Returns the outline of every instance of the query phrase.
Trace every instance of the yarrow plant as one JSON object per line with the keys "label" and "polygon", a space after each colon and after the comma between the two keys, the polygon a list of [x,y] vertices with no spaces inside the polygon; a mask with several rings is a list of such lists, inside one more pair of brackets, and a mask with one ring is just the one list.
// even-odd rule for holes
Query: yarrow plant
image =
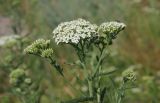
{"label": "yarrow plant", "polygon": [[[23,52],[24,46],[25,48],[28,42],[29,44],[29,39],[26,37],[15,35],[17,36],[12,35],[14,36],[7,36],[0,38],[0,50],[1,48],[0,69],[6,74],[4,75],[8,75],[8,78],[5,77],[6,80],[5,81],[9,80],[9,84],[2,83],[0,84],[4,84],[4,86],[9,88],[7,91],[8,93],[13,95],[19,100],[23,103],[35,103],[39,102],[40,98],[42,94],[40,88],[39,89],[39,84],[40,80],[38,81],[34,81],[29,73],[29,69],[27,69],[29,65],[30,64],[25,61],[28,61],[25,54],[21,52]],[[15,102],[11,100],[10,102]],[[10,97],[11,96],[7,97],[10,98]],[[33,72],[33,67],[32,70]]]}
{"label": "yarrow plant", "polygon": [[[83,19],[79,19],[71,21],[67,22],[64,22],[58,25],[53,31],[53,38],[55,42],[57,45],[66,44],[71,45],[75,50],[77,54],[78,60],[78,65],[77,62],[71,63],[81,67],[83,71],[84,77],[84,81],[88,81],[87,82],[87,83],[88,90],[85,95],[89,95],[85,97],[75,98],[75,99],[63,102],[61,103],[76,103],[89,101],[91,103],[103,103],[107,101],[104,97],[108,95],[106,95],[107,89],[107,84],[103,86],[101,79],[103,79],[103,77],[116,71],[117,70],[113,70],[108,72],[104,72],[105,67],[103,66],[105,65],[104,61],[108,55],[109,53],[109,49],[108,49],[120,31],[124,30],[126,26],[124,23],[118,22],[115,21],[102,23],[99,27],[95,24],[90,23],[90,22]],[[31,54],[45,58],[49,59],[52,62],[50,62],[63,77],[65,78],[63,71],[63,68],[58,63],[56,59],[52,58],[55,55],[53,50],[50,46],[49,48],[50,42],[49,40],[38,39],[30,45],[24,50],[26,54]],[[136,76],[132,72],[126,73],[124,73],[124,80],[130,80]],[[117,100],[116,103],[121,103],[121,100]],[[121,99],[123,98],[119,98],[117,99]],[[86,85],[86,82],[85,83],[84,85]]]}
{"label": "yarrow plant", "polygon": [[39,39],[35,41],[30,45],[26,48],[25,47],[24,52],[27,54],[31,54],[39,56],[50,60],[51,64],[55,67],[60,74],[63,75],[62,73],[62,69],[59,65],[58,63],[57,65],[56,59],[55,61],[52,57],[53,53],[54,53],[52,48],[48,47],[50,46],[50,40]]}
{"label": "yarrow plant", "polygon": [[27,75],[27,71],[22,68],[18,68],[14,70],[10,73],[9,78],[10,83],[12,86],[12,90],[13,94],[14,94],[20,98],[21,102],[26,103],[38,103],[40,99],[40,97],[42,93],[41,94],[39,88],[38,84],[35,83],[37,82],[32,81],[32,79]]}

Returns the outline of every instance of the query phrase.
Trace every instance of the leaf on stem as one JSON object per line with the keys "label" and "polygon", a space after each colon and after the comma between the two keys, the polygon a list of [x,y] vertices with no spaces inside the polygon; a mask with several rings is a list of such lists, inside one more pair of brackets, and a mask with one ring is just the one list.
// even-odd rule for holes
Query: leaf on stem
{"label": "leaf on stem", "polygon": [[64,77],[63,72],[63,68],[54,60],[50,57],[49,59],[51,60],[51,63],[60,74],[60,75]]}

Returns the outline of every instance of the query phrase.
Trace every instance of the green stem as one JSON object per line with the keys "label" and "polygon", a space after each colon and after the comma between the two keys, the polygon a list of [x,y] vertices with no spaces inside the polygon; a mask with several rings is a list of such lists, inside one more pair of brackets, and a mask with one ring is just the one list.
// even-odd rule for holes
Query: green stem
{"label": "green stem", "polygon": [[[64,78],[64,81],[68,83],[71,88],[77,91],[77,89],[65,78],[66,77],[61,74]],[[57,62],[50,57],[49,59],[51,60],[51,64],[55,64]],[[82,92],[79,93],[84,94]]]}
{"label": "green stem", "polygon": [[93,81],[89,79],[88,78],[88,83],[89,95],[91,97],[93,97]]}
{"label": "green stem", "polygon": [[[102,65],[103,60],[105,56],[104,57],[105,53],[105,49],[106,50],[104,45],[103,44],[101,48],[99,44],[98,46],[97,46],[100,52],[100,53],[97,65],[96,66],[95,71],[93,75],[92,79],[96,79],[94,78],[98,75],[96,74],[100,74],[101,73]],[[97,89],[96,93],[97,97],[97,103],[101,103],[102,102],[101,99],[101,89],[100,84],[101,76],[98,76],[97,82]]]}
{"label": "green stem", "polygon": [[89,93],[89,97],[93,97],[93,80],[91,79],[86,67],[86,63],[85,59],[86,57],[85,52],[84,48],[85,50],[84,45],[81,41],[80,43],[82,55],[80,55],[80,56],[82,60],[81,62],[85,73],[85,77],[87,78],[88,84]]}
{"label": "green stem", "polygon": [[63,72],[63,68],[61,67],[60,66],[56,61],[57,60],[53,60],[52,57],[49,57],[49,58],[51,62],[50,64],[52,64],[55,68],[60,74],[60,75],[64,77]]}
{"label": "green stem", "polygon": [[118,92],[118,99],[117,103],[122,103],[123,95],[124,97],[125,87],[125,83],[124,80]]}
{"label": "green stem", "polygon": [[96,66],[95,71],[93,74],[93,77],[94,79],[99,70],[99,68],[103,59],[103,55],[104,49],[102,49],[100,55],[100,57]]}
{"label": "green stem", "polygon": [[[97,95],[97,103],[101,103],[101,90],[100,83],[101,77],[99,75],[97,82],[98,82]],[[98,70],[98,75],[101,71],[102,67],[100,65],[100,68]]]}
{"label": "green stem", "polygon": [[81,64],[84,70],[85,78],[87,78],[89,93],[89,97],[92,98],[94,93],[93,92],[93,79],[89,77],[91,76],[88,72],[87,68],[86,67],[86,63],[85,59],[86,59],[85,49],[85,45],[81,40],[78,47],[78,45],[73,45],[75,48],[77,52],[77,54],[79,58],[79,59],[81,62]]}
{"label": "green stem", "polygon": [[87,70],[86,66],[87,65],[83,62],[81,63],[85,73],[84,72],[85,75],[85,79],[86,77],[88,82],[89,96],[92,97],[93,97],[93,80],[89,78],[90,76]]}
{"label": "green stem", "polygon": [[100,95],[101,93],[101,89],[99,87],[97,90],[97,103],[101,103],[101,95]]}
{"label": "green stem", "polygon": [[101,73],[101,72],[95,76],[95,78],[105,76],[107,76],[117,71],[116,69],[108,72]]}

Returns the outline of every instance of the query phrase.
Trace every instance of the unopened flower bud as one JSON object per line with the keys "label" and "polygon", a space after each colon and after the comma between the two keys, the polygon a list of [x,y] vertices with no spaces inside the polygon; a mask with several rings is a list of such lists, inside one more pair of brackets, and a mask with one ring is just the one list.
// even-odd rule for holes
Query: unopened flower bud
{"label": "unopened flower bud", "polygon": [[21,88],[17,88],[15,89],[17,93],[18,92],[21,93],[22,92]]}
{"label": "unopened flower bud", "polygon": [[41,54],[41,50],[42,52],[43,50],[48,48],[50,43],[50,40],[39,39],[35,41],[30,45],[24,49],[24,52],[30,54],[35,54],[40,55]]}
{"label": "unopened flower bud", "polygon": [[126,27],[127,26],[123,23],[117,22],[113,21],[115,22],[109,22],[103,23],[99,26],[98,31],[100,35],[101,36],[106,37],[107,35],[108,38],[115,39],[116,35]]}
{"label": "unopened flower bud", "polygon": [[135,81],[136,79],[136,74],[133,69],[129,68],[125,70],[122,74],[124,82],[129,81]]}
{"label": "unopened flower bud", "polygon": [[32,82],[31,78],[27,78],[23,81],[27,84],[31,84]]}
{"label": "unopened flower bud", "polygon": [[50,49],[43,50],[41,56],[47,58],[51,57],[53,53],[53,49],[52,48],[48,48]]}
{"label": "unopened flower bud", "polygon": [[37,54],[39,52],[38,48],[37,48],[32,45],[28,46],[28,47],[24,49],[24,52],[27,54]]}
{"label": "unopened flower bud", "polygon": [[17,69],[12,71],[10,75],[10,78],[18,78],[24,76],[25,76],[25,71],[22,69],[18,69],[20,68]]}

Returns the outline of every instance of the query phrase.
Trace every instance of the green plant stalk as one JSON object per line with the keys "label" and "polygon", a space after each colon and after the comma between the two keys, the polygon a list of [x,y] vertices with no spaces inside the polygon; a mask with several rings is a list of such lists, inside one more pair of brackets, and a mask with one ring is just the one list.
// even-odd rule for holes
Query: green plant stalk
{"label": "green plant stalk", "polygon": [[87,77],[88,86],[89,94],[90,97],[93,97],[93,80],[94,79],[90,78],[90,76],[87,70],[86,65],[84,62],[82,63],[84,70],[85,74],[84,72],[85,76],[86,77]]}
{"label": "green plant stalk", "polygon": [[[101,103],[101,94],[100,81],[101,77],[99,75],[98,79],[98,83],[97,94],[97,103]],[[98,72],[98,75],[100,73],[102,68],[101,69],[101,65]]]}
{"label": "green plant stalk", "polygon": [[[95,69],[95,73],[94,71],[91,78],[93,79],[91,80],[94,80],[97,74],[101,73],[101,69],[103,69],[101,67],[104,56],[103,58],[104,53],[105,55],[104,50],[105,50],[104,45],[101,49],[98,45],[98,49],[100,50],[99,60],[98,58],[97,64]],[[97,82],[98,85],[96,93],[97,99],[97,103],[101,103],[101,94],[100,81],[101,77],[99,75]],[[93,88],[92,89],[93,91]]]}
{"label": "green plant stalk", "polygon": [[107,76],[117,71],[118,70],[111,70],[113,71],[105,72],[101,73],[101,72],[94,77],[96,78],[104,76]]}
{"label": "green plant stalk", "polygon": [[99,68],[101,64],[103,59],[104,59],[105,49],[104,47],[102,50],[100,48],[100,54],[98,62],[96,66],[95,71],[93,74],[93,77],[92,78],[94,79],[99,71]]}
{"label": "green plant stalk", "polygon": [[117,103],[122,103],[123,96],[125,89],[125,81],[123,81],[121,86],[120,89],[119,91],[118,89],[118,94]]}
{"label": "green plant stalk", "polygon": [[[85,74],[84,72],[85,76],[86,78],[87,76],[88,87],[89,93],[89,97],[91,98],[95,97],[92,95],[94,94],[93,91],[93,79],[91,78],[90,77],[89,73],[87,71],[86,64],[82,63],[84,70]],[[88,102],[91,103],[93,102]],[[93,101],[92,99],[91,101]]]}
{"label": "green plant stalk", "polygon": [[89,95],[91,97],[93,97],[93,81],[88,79],[88,83]]}
{"label": "green plant stalk", "polygon": [[85,49],[83,44],[81,40],[80,45],[81,49],[80,49],[82,53],[82,55],[80,55],[81,53],[80,54],[78,50],[77,54],[80,60],[85,73],[84,72],[85,76],[86,78],[87,76],[88,87],[89,93],[89,97],[93,97],[93,80],[91,79],[86,67],[85,59],[86,57],[84,50]]}
{"label": "green plant stalk", "polygon": [[101,97],[100,92],[101,94],[101,89],[99,87],[97,90],[97,103],[101,103]]}

